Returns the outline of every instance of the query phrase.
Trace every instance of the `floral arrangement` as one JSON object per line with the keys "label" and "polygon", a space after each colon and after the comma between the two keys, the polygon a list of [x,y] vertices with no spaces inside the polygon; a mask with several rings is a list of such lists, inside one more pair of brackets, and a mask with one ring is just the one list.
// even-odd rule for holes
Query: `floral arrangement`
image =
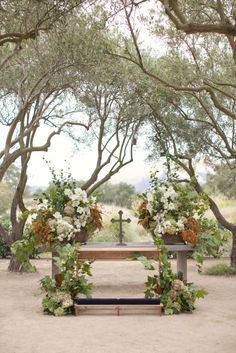
{"label": "floral arrangement", "polygon": [[[160,251],[158,260],[159,264],[159,271],[158,275],[151,276],[149,275],[145,284],[146,286],[145,297],[150,298],[154,297],[158,297],[164,305],[165,314],[169,315],[174,314],[178,314],[182,312],[192,312],[195,308],[195,303],[196,299],[200,298],[204,298],[207,293],[205,290],[192,283],[189,284],[184,282],[181,277],[180,277],[171,270],[171,264],[168,259],[167,250],[163,243],[163,239],[159,238],[155,238],[155,243]],[[151,267],[147,267],[147,259],[145,262],[146,268],[153,270],[157,267],[153,265],[153,259],[152,262]]]}
{"label": "floral arrangement", "polygon": [[80,244],[76,243],[76,234],[86,228],[90,234],[96,230],[102,228],[102,220],[101,213],[96,204],[96,199],[93,197],[88,197],[85,191],[78,187],[76,183],[69,174],[66,179],[61,171],[59,179],[53,171],[53,182],[47,191],[38,197],[36,207],[24,215],[27,219],[27,231],[23,239],[15,242],[12,246],[12,252],[22,263],[22,267],[26,270],[36,270],[29,261],[29,257],[40,245],[44,245],[48,248],[52,250],[53,259],[53,263],[57,269],[58,273],[52,277],[48,276],[44,277],[40,282],[43,295],[42,305],[45,312],[58,316],[74,312],[74,304],[77,297],[83,296],[90,297],[93,286],[86,277],[91,276],[91,261],[80,260],[78,251]]}
{"label": "floral arrangement", "polygon": [[165,239],[166,234],[174,236],[179,235],[184,242],[192,245],[195,249],[193,256],[197,262],[198,270],[201,272],[204,256],[210,256],[219,257],[224,251],[224,247],[230,237],[230,233],[225,229],[221,227],[215,222],[206,218],[205,213],[209,209],[209,205],[207,197],[204,193],[198,194],[194,188],[194,181],[184,184],[177,181],[176,178],[170,178],[167,180],[159,180],[156,173],[151,174],[151,181],[152,191],[140,194],[141,201],[136,212],[139,219],[139,224],[152,233],[154,240],[160,238]]}
{"label": "floral arrangement", "polygon": [[54,258],[60,272],[54,279],[49,276],[46,276],[40,281],[41,285],[41,291],[43,295],[42,305],[45,312],[57,316],[73,313],[75,300],[82,295],[90,298],[93,285],[89,283],[87,277],[91,275],[91,261],[81,261],[78,257],[78,244],[68,244],[64,246],[57,246],[56,251],[57,249],[58,256]]}
{"label": "floral arrangement", "polygon": [[74,240],[76,234],[86,227],[87,227],[90,233],[98,229],[100,230],[102,226],[102,220],[101,213],[96,205],[96,200],[94,197],[88,198],[86,192],[77,187],[73,190],[67,188],[61,191],[60,196],[64,201],[60,210],[56,209],[52,199],[50,199],[50,195],[46,195],[46,198],[40,199],[35,209],[31,210],[30,217],[30,221],[32,225],[32,232],[36,234],[38,241],[50,245],[50,246],[56,242],[62,242]]}
{"label": "floral arrangement", "polygon": [[199,195],[195,191],[192,184],[188,184],[182,185],[171,180],[159,180],[154,173],[151,177],[153,191],[141,194],[141,202],[136,213],[139,219],[139,224],[151,232],[155,236],[161,237],[167,234],[175,235],[176,234],[181,234],[183,240],[196,244],[197,238],[197,234],[201,231],[200,220],[203,216],[205,212],[209,207],[207,199],[203,194]]}
{"label": "floral arrangement", "polygon": [[75,241],[79,232],[86,229],[89,235],[102,228],[102,219],[101,212],[97,206],[95,197],[88,197],[85,191],[78,187],[75,181],[69,175],[65,178],[62,171],[59,178],[52,169],[53,181],[49,189],[36,199],[37,202],[36,207],[23,215],[27,218],[27,233],[23,239],[15,242],[12,246],[12,251],[22,263],[22,267],[29,270],[33,269],[29,261],[29,257],[36,248],[43,244],[50,249],[54,248],[58,245],[65,245],[66,243]]}

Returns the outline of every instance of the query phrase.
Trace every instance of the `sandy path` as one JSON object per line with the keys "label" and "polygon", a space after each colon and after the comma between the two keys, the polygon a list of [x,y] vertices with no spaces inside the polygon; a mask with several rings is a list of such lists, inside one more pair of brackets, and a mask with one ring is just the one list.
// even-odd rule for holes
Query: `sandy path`
{"label": "sandy path", "polygon": [[[0,260],[0,353],[9,353],[97,353],[142,353],[146,352],[171,353],[236,353],[236,278],[216,278],[208,276],[201,276],[196,273],[194,262],[189,261],[189,268],[188,279],[197,283],[210,292],[206,299],[197,301],[197,308],[193,314],[183,314],[176,316],[169,316],[159,317],[152,314],[124,314],[123,316],[86,314],[79,317],[53,317],[42,314],[40,302],[42,298],[33,296],[37,289],[39,279],[50,272],[50,262],[45,260],[34,261],[40,272],[33,274],[9,274],[6,269],[8,261]],[[143,285],[146,275],[141,264],[134,262],[98,262],[93,265],[94,269],[94,282],[97,286],[96,295],[107,296],[141,296],[143,292]]]}

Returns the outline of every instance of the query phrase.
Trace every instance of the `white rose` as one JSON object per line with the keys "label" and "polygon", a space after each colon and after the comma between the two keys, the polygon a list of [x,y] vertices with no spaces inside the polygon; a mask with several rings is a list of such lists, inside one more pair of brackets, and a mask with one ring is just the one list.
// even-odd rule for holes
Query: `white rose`
{"label": "white rose", "polygon": [[68,196],[70,198],[71,198],[73,194],[71,190],[69,189],[65,189],[64,192],[64,194]]}
{"label": "white rose", "polygon": [[62,215],[58,212],[56,212],[52,215],[57,219],[62,219]]}

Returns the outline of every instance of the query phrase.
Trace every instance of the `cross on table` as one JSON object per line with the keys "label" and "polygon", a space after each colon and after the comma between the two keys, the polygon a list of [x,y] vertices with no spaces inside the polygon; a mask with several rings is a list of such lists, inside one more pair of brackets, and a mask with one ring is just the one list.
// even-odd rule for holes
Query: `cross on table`
{"label": "cross on table", "polygon": [[129,223],[131,222],[131,219],[130,218],[124,219],[122,219],[123,212],[121,209],[118,213],[119,215],[119,219],[113,219],[112,217],[111,222],[113,223],[118,222],[119,224],[119,243],[117,245],[121,246],[125,246],[127,244],[123,243],[123,239],[124,233],[122,227],[122,226],[124,222]]}

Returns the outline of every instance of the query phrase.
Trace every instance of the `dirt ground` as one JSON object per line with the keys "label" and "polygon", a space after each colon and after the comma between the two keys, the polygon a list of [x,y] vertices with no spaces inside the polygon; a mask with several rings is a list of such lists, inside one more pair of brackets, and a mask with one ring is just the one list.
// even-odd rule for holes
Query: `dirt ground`
{"label": "dirt ground", "polygon": [[[0,260],[0,353],[6,353],[111,353],[141,353],[145,352],[172,353],[231,353],[236,352],[236,277],[220,278],[197,274],[194,262],[190,260],[188,266],[188,280],[204,287],[210,293],[207,297],[198,301],[194,313],[160,317],[150,312],[127,312],[118,317],[110,313],[88,313],[80,316],[54,317],[43,314],[41,308],[41,297],[34,295],[38,288],[39,280],[45,275],[50,273],[50,260],[34,260],[39,271],[34,274],[12,274],[7,272],[8,260]],[[125,262],[97,262],[93,264],[94,275],[93,281],[97,288],[94,296],[108,296],[121,297],[130,296],[137,297],[142,296],[146,274],[140,263],[123,261]],[[206,261],[206,266],[213,264],[215,260]],[[173,266],[177,265],[173,259]]]}

